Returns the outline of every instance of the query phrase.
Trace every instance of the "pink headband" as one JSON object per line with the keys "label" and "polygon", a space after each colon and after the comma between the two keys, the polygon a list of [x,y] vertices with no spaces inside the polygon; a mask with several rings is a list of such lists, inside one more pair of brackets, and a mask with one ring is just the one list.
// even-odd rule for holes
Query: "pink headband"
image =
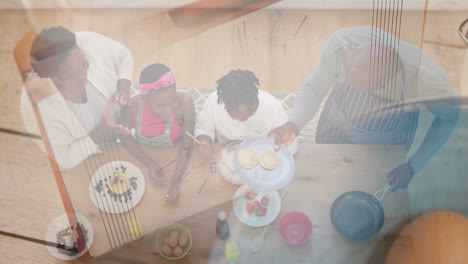
{"label": "pink headband", "polygon": [[141,96],[146,94],[152,90],[156,90],[162,87],[166,87],[175,84],[176,82],[175,78],[171,70],[159,78],[156,82],[147,84],[139,84],[140,92]]}

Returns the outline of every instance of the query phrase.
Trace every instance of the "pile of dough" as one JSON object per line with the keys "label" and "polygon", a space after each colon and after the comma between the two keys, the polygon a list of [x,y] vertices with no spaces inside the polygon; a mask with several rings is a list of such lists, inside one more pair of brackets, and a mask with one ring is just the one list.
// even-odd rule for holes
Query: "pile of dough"
{"label": "pile of dough", "polygon": [[279,162],[279,158],[275,151],[268,150],[263,152],[259,155],[259,162],[260,164],[263,168],[271,170],[276,168],[278,166]]}
{"label": "pile of dough", "polygon": [[238,156],[238,161],[241,166],[247,169],[249,169],[253,168],[258,164],[258,160],[256,152],[250,149],[246,149],[246,150],[239,151]]}
{"label": "pile of dough", "polygon": [[130,184],[125,174],[124,174],[120,172],[116,172],[109,178],[108,183],[109,188],[115,193],[120,194],[126,193],[129,188]]}

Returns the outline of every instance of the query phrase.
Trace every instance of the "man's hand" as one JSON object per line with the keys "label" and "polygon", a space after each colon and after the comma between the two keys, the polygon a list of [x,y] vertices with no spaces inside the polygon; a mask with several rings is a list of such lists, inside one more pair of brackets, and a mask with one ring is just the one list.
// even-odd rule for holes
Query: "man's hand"
{"label": "man's hand", "polygon": [[409,162],[406,163],[396,168],[387,175],[387,177],[391,186],[391,191],[395,191],[401,188],[406,189],[409,183],[412,179],[415,173],[414,172]]}
{"label": "man's hand", "polygon": [[298,129],[296,125],[292,122],[288,122],[283,125],[276,128],[271,131],[270,132],[268,136],[274,139],[275,140],[274,147],[275,151],[279,150],[281,144],[285,145],[287,147],[291,146],[296,138],[298,133]]}
{"label": "man's hand", "polygon": [[111,97],[107,99],[107,103],[108,102],[116,104],[126,105],[130,106],[131,104],[131,99],[129,95],[130,85],[131,84],[129,80],[120,79],[118,82],[117,86],[117,90]]}

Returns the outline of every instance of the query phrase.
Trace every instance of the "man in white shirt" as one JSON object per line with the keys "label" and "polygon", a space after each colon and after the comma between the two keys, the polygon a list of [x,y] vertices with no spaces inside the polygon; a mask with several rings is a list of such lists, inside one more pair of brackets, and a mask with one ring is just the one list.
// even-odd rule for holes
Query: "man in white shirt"
{"label": "man in white shirt", "polygon": [[[198,118],[195,131],[195,135],[200,142],[199,149],[200,153],[206,156],[210,156],[212,143],[216,141],[223,144],[230,141],[243,140],[254,137],[263,136],[267,136],[270,130],[286,122],[288,118],[287,114],[283,108],[280,101],[267,92],[258,90],[259,81],[251,71],[239,70],[231,70],[228,74],[224,76],[217,81],[217,90],[208,97]],[[297,150],[297,139],[294,144],[288,149],[294,154]]]}
{"label": "man in white shirt", "polygon": [[123,45],[104,36],[93,32],[80,32],[74,33],[62,27],[43,29],[33,42],[31,49],[31,64],[35,72],[28,79],[23,90],[21,100],[21,112],[26,130],[30,133],[39,133],[31,103],[36,105],[56,160],[61,168],[72,168],[92,154],[100,152],[99,146],[103,141],[111,139],[120,133],[128,133],[127,129],[111,123],[116,121],[119,110],[111,103],[126,104],[130,102],[128,95],[133,71],[133,58],[129,51]]}

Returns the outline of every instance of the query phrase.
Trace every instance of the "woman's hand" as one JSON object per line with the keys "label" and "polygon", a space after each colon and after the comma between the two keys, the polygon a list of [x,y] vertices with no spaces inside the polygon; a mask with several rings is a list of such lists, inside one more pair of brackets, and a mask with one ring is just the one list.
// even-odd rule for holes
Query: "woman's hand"
{"label": "woman's hand", "polygon": [[414,172],[409,162],[406,163],[396,168],[387,175],[387,177],[391,186],[391,191],[395,191],[399,189],[399,188],[406,189],[409,183],[412,179],[415,173]]}
{"label": "woman's hand", "polygon": [[281,143],[287,147],[291,146],[294,142],[295,138],[296,138],[298,133],[298,129],[296,125],[292,122],[288,122],[283,125],[276,128],[271,131],[270,132],[268,136],[273,139],[275,140],[274,146],[274,150],[277,151],[281,147]]}
{"label": "woman's hand", "polygon": [[103,113],[103,120],[107,127],[111,129],[113,135],[130,135],[131,133],[130,129],[129,128],[124,126],[121,124],[115,124],[111,122],[106,113]]}
{"label": "woman's hand", "polygon": [[126,105],[130,106],[131,104],[131,99],[129,95],[130,88],[130,84],[131,84],[129,80],[120,79],[118,82],[117,86],[117,90],[111,97],[107,99],[107,103],[108,102],[116,104]]}

